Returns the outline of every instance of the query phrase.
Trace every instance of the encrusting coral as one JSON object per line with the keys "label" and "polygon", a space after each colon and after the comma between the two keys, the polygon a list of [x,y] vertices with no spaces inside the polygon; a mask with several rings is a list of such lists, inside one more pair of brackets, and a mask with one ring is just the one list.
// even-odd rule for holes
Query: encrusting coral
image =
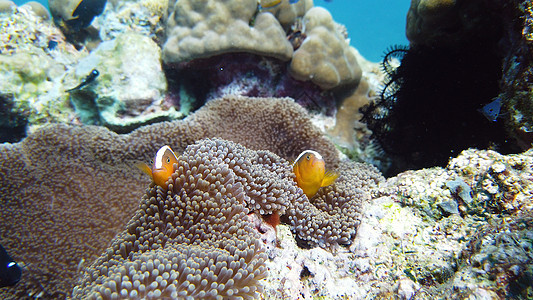
{"label": "encrusting coral", "polygon": [[[18,144],[0,144],[0,190],[3,196],[1,200],[0,221],[4,225],[0,242],[22,266],[24,274],[21,281],[14,287],[2,289],[1,297],[37,295],[44,297],[64,297],[70,293],[78,273],[93,262],[133,215],[149,179],[133,166],[140,160],[146,161],[163,145],[170,144],[177,154],[196,141],[206,138],[219,137],[236,143],[233,148],[245,151],[257,150],[256,158],[264,167],[257,169],[247,160],[238,160],[238,165],[233,166],[235,177],[244,178],[285,174],[291,170],[285,159],[294,159],[304,149],[315,149],[322,154],[329,168],[337,168],[339,164],[335,149],[312,124],[305,110],[289,99],[258,99],[243,97],[226,97],[209,103],[186,119],[145,126],[125,135],[119,135],[101,127],[52,125],[40,128]],[[247,204],[247,209],[262,213],[270,213],[276,208],[290,216],[289,222],[300,239],[308,244],[328,247],[348,243],[357,223],[356,219],[350,220],[350,228],[343,228],[342,219],[357,213],[355,197],[368,197],[360,186],[367,178],[376,178],[376,170],[356,169],[360,177],[350,175],[351,171],[340,165],[347,178],[354,178],[359,183],[345,183],[342,175],[336,184],[325,189],[312,199],[317,207],[312,205],[288,176],[282,186],[273,185],[273,181],[264,179],[246,183],[255,193]],[[314,229],[323,222],[331,225],[327,232],[319,232]],[[298,197],[295,201],[288,202],[285,197]],[[163,226],[158,221],[149,226]],[[223,169],[212,170],[214,176]],[[242,150],[238,143],[251,150]],[[248,174],[241,170],[251,168]]]}

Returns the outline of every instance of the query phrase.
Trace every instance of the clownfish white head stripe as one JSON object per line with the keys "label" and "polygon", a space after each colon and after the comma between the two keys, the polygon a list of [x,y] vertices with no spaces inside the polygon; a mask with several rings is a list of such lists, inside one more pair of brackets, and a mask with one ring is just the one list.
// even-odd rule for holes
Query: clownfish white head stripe
{"label": "clownfish white head stripe", "polygon": [[154,158],[152,167],[151,168],[144,163],[137,164],[137,167],[147,174],[151,176],[154,182],[158,185],[166,189],[167,187],[167,181],[171,176],[174,171],[173,165],[178,162],[176,155],[167,144],[158,150]]}
{"label": "clownfish white head stripe", "polygon": [[170,156],[174,156],[175,158],[175,155],[171,148],[167,145],[165,145],[157,151],[156,155],[153,162],[153,169],[158,169],[163,168],[164,164],[169,162]]}
{"label": "clownfish white head stripe", "polygon": [[294,167],[297,162],[305,155],[310,154],[314,155],[317,159],[322,160],[323,160],[322,156],[317,152],[313,150],[305,150],[298,156],[292,165]]}
{"label": "clownfish white head stripe", "polygon": [[335,173],[325,171],[325,163],[323,157],[318,152],[311,150],[304,150],[298,157],[292,165],[296,180],[297,185],[301,188],[308,198],[310,198],[315,195],[320,188],[332,184],[339,175]]}

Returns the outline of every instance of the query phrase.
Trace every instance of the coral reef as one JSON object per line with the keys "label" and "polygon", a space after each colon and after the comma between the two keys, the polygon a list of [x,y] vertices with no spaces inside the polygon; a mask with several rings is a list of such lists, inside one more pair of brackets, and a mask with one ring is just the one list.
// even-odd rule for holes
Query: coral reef
{"label": "coral reef", "polygon": [[41,17],[44,20],[50,20],[51,18],[50,13],[47,8],[40,3],[35,1],[29,1],[24,4],[25,6],[29,6],[36,15]]}
{"label": "coral reef", "polygon": [[[230,0],[221,2],[209,1],[196,7],[187,1],[176,1],[167,20],[166,41],[163,46],[163,59],[167,69],[167,77],[170,82],[175,82],[169,94],[177,105],[198,107],[208,100],[231,94],[236,94],[255,97],[291,97],[309,109],[330,114],[334,112],[336,104],[343,99],[338,92],[355,88],[361,77],[361,70],[356,57],[356,50],[349,45],[344,27],[334,22],[329,12],[322,8],[312,8],[312,1],[300,1],[294,4],[284,1],[276,7],[264,9],[257,6],[257,1],[242,1]],[[190,105],[191,98],[197,101]],[[234,10],[237,5],[240,9]]]}
{"label": "coral reef", "polygon": [[263,8],[263,11],[272,13],[286,31],[297,22],[298,18],[303,17],[308,10],[313,7],[313,0],[305,0],[297,1],[297,3],[290,3],[293,1],[282,0],[280,4],[276,6],[267,8]]}
{"label": "coral reef", "polygon": [[515,1],[517,6],[515,11],[510,11],[505,14],[505,28],[506,36],[503,43],[507,45],[502,65],[503,74],[501,84],[501,89],[499,97],[503,102],[502,114],[506,128],[510,135],[516,139],[522,149],[527,149],[533,144],[533,85],[531,80],[533,72],[533,4],[529,1]]}
{"label": "coral reef", "polygon": [[300,106],[290,99],[251,98],[247,97],[230,96],[210,102],[197,112],[186,119],[190,122],[190,126],[199,130],[197,134],[198,138],[209,137],[217,137],[235,142],[253,150],[267,150],[274,153],[287,160],[294,160],[303,150],[314,149],[320,153],[329,167],[334,168],[338,167],[339,161],[336,149],[310,121],[310,115]]}
{"label": "coral reef", "polygon": [[333,20],[330,13],[326,9],[319,7],[315,7],[306,12],[302,22],[305,24],[305,32],[306,37],[300,47],[295,51],[290,64],[290,73],[294,78],[304,81],[310,80],[325,90],[346,85],[351,86],[357,86],[361,78],[362,71],[358,64],[356,57],[345,37],[337,27],[339,26]]}
{"label": "coral reef", "polygon": [[257,0],[230,0],[218,1],[210,0],[199,3],[192,1],[185,0],[175,2],[172,12],[167,21],[167,39],[163,47],[163,58],[166,63],[176,63],[214,56],[219,54],[233,52],[246,52],[273,57],[286,61],[291,58],[293,50],[291,45],[286,39],[284,30],[274,16],[269,13],[256,13],[257,7]]}
{"label": "coral reef", "polygon": [[[452,53],[464,69],[482,69],[477,65],[468,66],[469,56],[485,57],[479,64],[493,65],[493,79],[491,86],[500,88],[492,93],[466,101],[475,103],[482,112],[486,105],[493,103],[496,107],[495,114],[488,119],[496,123],[490,125],[494,138],[486,137],[482,138],[500,145],[506,139],[510,145],[497,148],[504,153],[528,149],[533,141],[531,114],[532,110],[531,93],[531,69],[533,58],[532,43],[530,33],[532,14],[531,2],[519,0],[503,2],[499,1],[471,1],[465,4],[459,1],[435,0],[419,0],[412,1],[407,20],[407,35],[411,43],[411,50],[421,53],[434,53],[434,61]],[[477,142],[470,147],[485,147]],[[481,80],[480,74],[469,80]],[[446,68],[438,72],[446,73]],[[478,86],[476,90],[484,90]],[[471,108],[471,115],[475,114]],[[393,123],[390,127],[397,126]]]}
{"label": "coral reef", "polygon": [[12,13],[13,9],[17,6],[16,5],[13,1],[5,0],[1,0],[0,3],[0,13]]}
{"label": "coral reef", "polygon": [[355,129],[358,126],[359,122],[363,116],[360,109],[370,103],[371,91],[369,84],[366,80],[362,80],[355,91],[349,96],[344,99],[337,111],[336,115],[335,126],[328,130],[328,134],[332,137],[336,145],[346,148],[350,151],[354,151],[356,148],[360,148],[357,144],[362,140],[362,136],[357,133]]}
{"label": "coral reef", "polygon": [[339,245],[350,245],[359,226],[361,202],[370,199],[370,192],[383,179],[377,169],[371,166],[358,163],[344,162],[335,170],[341,174],[334,185],[322,188],[310,201],[314,205],[309,205],[307,198],[300,198],[290,202],[287,212],[282,218],[291,225],[298,241],[301,246],[318,246],[336,252]]}
{"label": "coral reef", "polygon": [[[188,0],[76,1],[50,0],[54,20],[65,33],[48,22],[49,16],[35,2],[17,7],[10,1],[0,1],[0,141],[14,142],[0,144],[0,242],[22,269],[22,279],[15,286],[0,288],[0,298],[200,298],[323,299],[403,298],[531,298],[533,275],[533,149],[521,154],[507,155],[530,147],[533,140],[531,98],[533,4],[527,0],[497,1],[413,0],[406,20],[410,47],[395,47],[385,56],[382,73],[350,47],[345,27],[335,22],[327,10],[313,6],[313,0],[283,1],[275,7],[263,8],[254,0]],[[308,198],[297,185],[290,163],[306,148],[321,152],[328,169],[340,174],[335,181]],[[134,167],[147,161],[162,145],[170,145],[179,156],[163,189]],[[385,150],[392,159],[387,181],[375,167],[346,160],[322,132],[328,132],[351,159],[379,162],[384,169],[390,161],[377,159]],[[501,104],[487,117],[486,104]],[[359,108],[370,102],[362,120]],[[383,82],[383,90],[378,97],[374,91]],[[370,139],[371,130],[380,145]]]}
{"label": "coral reef", "polygon": [[492,38],[501,34],[501,25],[499,19],[501,15],[503,7],[510,5],[512,1],[508,4],[496,0],[484,1],[477,0],[466,3],[454,0],[412,0],[407,16],[406,29],[407,37],[413,45],[440,46],[448,45],[454,48],[462,42],[472,40],[483,40],[488,38]]}
{"label": "coral reef", "polygon": [[[64,125],[51,125],[35,131],[18,144],[1,144],[0,149],[0,189],[2,194],[0,218],[2,225],[1,244],[12,251],[12,255],[21,265],[23,274],[22,279],[16,286],[1,289],[2,298],[65,298],[69,295],[78,271],[98,256],[134,212],[145,186],[149,182],[133,166],[134,160],[126,157],[128,151],[119,151],[112,155],[101,156],[110,150],[110,141],[117,138],[116,134],[95,127],[71,127]],[[126,145],[119,140],[115,144],[118,150]]]}
{"label": "coral reef", "polygon": [[205,59],[198,59],[188,63],[183,63],[178,66],[167,66],[166,71],[169,82],[169,91],[171,102],[176,103],[182,111],[184,106],[195,108],[213,99],[235,94],[252,97],[290,97],[309,111],[322,112],[328,115],[332,115],[336,108],[336,95],[331,91],[325,91],[311,82],[304,82],[293,79],[289,74],[287,64],[274,59],[243,53],[225,54]]}
{"label": "coral reef", "polygon": [[112,1],[107,4],[103,14],[93,21],[92,26],[98,29],[100,38],[104,41],[114,39],[119,34],[132,31],[139,34],[153,38],[159,44],[162,37],[168,12],[169,1],[149,0],[141,0],[139,1]]}

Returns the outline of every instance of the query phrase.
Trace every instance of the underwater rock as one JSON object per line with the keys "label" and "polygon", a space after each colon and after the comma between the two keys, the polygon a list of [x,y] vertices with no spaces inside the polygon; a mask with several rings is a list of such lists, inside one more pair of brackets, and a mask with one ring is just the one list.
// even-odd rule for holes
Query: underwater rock
{"label": "underwater rock", "polygon": [[176,119],[183,116],[173,108],[165,105],[166,80],[160,64],[160,49],[150,38],[134,33],[123,33],[113,40],[103,42],[85,58],[80,61],[70,76],[66,76],[62,85],[71,89],[75,87],[95,69],[100,73],[92,82],[82,87],[69,92],[77,114],[82,122],[88,124],[101,124],[117,132],[128,132],[142,125],[167,120]]}
{"label": "underwater rock", "polygon": [[[271,270],[265,286],[265,299],[295,298],[310,299],[318,297],[329,299],[344,297],[351,299],[374,298],[403,298],[439,299],[444,298],[463,299],[473,295],[482,295],[501,298],[527,298],[530,292],[533,269],[532,251],[533,219],[531,212],[533,205],[533,185],[529,180],[533,175],[533,155],[531,151],[521,154],[504,156],[492,151],[468,150],[452,160],[447,168],[435,168],[404,172],[382,183],[378,188],[373,190],[373,200],[363,202],[361,221],[352,246],[348,249],[342,249],[335,255],[321,249],[302,249],[297,246],[285,225],[278,226],[279,248],[274,247],[268,248],[266,265]],[[455,201],[454,196],[445,184],[453,178],[460,178],[474,186],[473,202],[483,201],[485,190],[479,184],[494,165],[498,165],[493,172],[510,172],[511,178],[520,179],[521,189],[516,201],[509,199],[508,201],[521,203],[520,208],[502,214],[487,207],[483,212],[460,210],[460,214],[443,215],[438,203]]]}
{"label": "underwater rock", "polygon": [[[379,99],[365,109],[363,121],[373,133],[373,137],[391,158],[392,165],[387,171],[388,177],[409,169],[436,166],[445,166],[450,156],[469,148],[496,149],[502,153],[516,153],[522,150],[506,131],[503,122],[492,122],[479,110],[499,95],[498,83],[501,79],[501,61],[499,55],[485,49],[493,46],[497,39],[487,41],[471,41],[462,43],[460,49],[445,47],[414,46],[407,49],[399,47],[391,50],[384,59],[383,66],[388,75]],[[396,69],[390,62],[396,57],[402,62]]]}
{"label": "underwater rock", "polygon": [[322,112],[328,115],[332,115],[336,108],[335,94],[331,91],[325,91],[311,82],[304,82],[296,80],[289,75],[287,64],[276,59],[244,53],[230,53],[203,59],[197,59],[190,62],[176,65],[168,65],[165,69],[169,85],[169,94],[172,102],[182,110],[193,110],[212,100],[229,95],[240,95],[252,97],[290,97],[308,110],[314,112]]}
{"label": "underwater rock", "polygon": [[452,192],[452,193],[456,195],[463,201],[468,205],[468,204],[472,203],[471,190],[470,186],[466,184],[463,180],[459,179],[455,179],[457,180],[449,181],[445,184]]}
{"label": "underwater rock", "polygon": [[479,40],[497,36],[501,34],[501,28],[498,20],[503,10],[504,2],[496,0],[475,0],[464,3],[460,1],[452,0],[412,0],[407,16],[406,27],[406,34],[409,41],[415,45],[460,47],[461,42],[467,41],[473,39]]}
{"label": "underwater rock", "polygon": [[516,6],[511,6],[505,14],[505,31],[506,35],[501,44],[506,45],[502,68],[503,74],[501,84],[501,90],[498,98],[502,100],[502,112],[499,117],[504,121],[507,130],[512,137],[517,140],[521,149],[528,149],[533,143],[533,81],[531,77],[533,73],[533,3],[526,0],[524,1],[516,1]]}
{"label": "underwater rock", "polygon": [[[447,0],[413,0],[407,16],[407,36],[411,43],[412,48],[428,49],[442,48],[444,54],[451,52],[471,53],[486,55],[486,64],[497,64],[499,69],[495,70],[500,78],[492,84],[500,88],[492,95],[487,95],[484,100],[477,103],[477,109],[483,112],[489,104],[497,104],[494,108],[495,113],[490,115],[491,127],[499,127],[505,130],[504,138],[510,140],[514,149],[498,149],[505,153],[527,150],[533,142],[533,111],[531,75],[533,56],[533,39],[531,35],[533,21],[533,5],[531,1],[524,0],[506,1],[472,1],[466,2]],[[456,60],[468,61],[459,56]],[[476,64],[468,68],[476,69]],[[440,55],[434,59],[440,59]]]}
{"label": "underwater rock", "polygon": [[125,32],[133,32],[150,37],[160,45],[163,38],[165,23],[168,16],[169,5],[169,1],[149,0],[139,0],[135,1],[112,1],[108,2],[104,11],[101,15],[92,22],[92,26],[98,30],[100,38],[104,41],[114,39],[119,35]]}
{"label": "underwater rock", "polygon": [[[531,276],[533,268],[531,235],[533,231],[533,220],[531,215],[533,186],[529,179],[533,175],[531,151],[521,154],[504,156],[491,151],[468,150],[451,160],[448,169],[436,168],[405,172],[382,183],[374,193],[374,199],[363,204],[363,213],[356,237],[349,252],[341,252],[328,259],[327,253],[317,255],[290,245],[281,234],[282,250],[269,254],[275,275],[265,290],[278,298],[282,291],[309,299],[314,297],[337,298],[341,292],[348,298],[389,297],[410,293],[407,285],[416,287],[416,296],[424,298],[462,298],[479,293],[482,288],[485,294],[497,295],[501,298],[516,297],[526,297],[531,291]],[[502,214],[487,206],[483,212],[460,210],[460,214],[443,216],[437,203],[455,200],[445,184],[452,178],[460,176],[480,189],[474,190],[474,202],[484,202],[485,189],[479,185],[491,171],[493,164],[504,164],[506,168],[497,167],[495,172],[511,171],[510,176],[520,181],[520,191],[515,198],[507,198],[506,203],[515,203],[517,207]],[[331,290],[327,288],[329,283],[342,281],[342,288]],[[312,268],[314,263],[319,263],[321,268]],[[517,253],[513,259],[508,256]],[[275,274],[280,269],[281,275]]]}

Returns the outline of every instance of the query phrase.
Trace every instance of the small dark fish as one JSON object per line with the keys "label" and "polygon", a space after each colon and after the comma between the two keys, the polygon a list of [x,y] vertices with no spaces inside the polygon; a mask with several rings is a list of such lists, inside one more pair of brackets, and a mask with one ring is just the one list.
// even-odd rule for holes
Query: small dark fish
{"label": "small dark fish", "polygon": [[67,90],[64,92],[70,92],[76,90],[78,90],[93,82],[98,76],[99,74],[98,70],[94,69],[90,72],[90,74],[85,77],[76,87]]}
{"label": "small dark fish", "polygon": [[493,101],[487,104],[480,109],[478,111],[484,115],[489,121],[496,122],[497,119],[500,113],[502,102],[501,98],[498,98]]}
{"label": "small dark fish", "polygon": [[21,269],[17,263],[10,257],[1,244],[0,246],[0,288],[3,287],[15,285],[20,279],[22,274]]}
{"label": "small dark fish", "polygon": [[47,48],[50,50],[54,50],[58,44],[58,42],[53,40],[49,40]]}
{"label": "small dark fish", "polygon": [[107,0],[73,0],[79,2],[75,9],[72,13],[70,19],[65,21],[69,27],[75,29],[73,30],[78,31],[89,26],[95,17],[102,13],[105,7]]}

